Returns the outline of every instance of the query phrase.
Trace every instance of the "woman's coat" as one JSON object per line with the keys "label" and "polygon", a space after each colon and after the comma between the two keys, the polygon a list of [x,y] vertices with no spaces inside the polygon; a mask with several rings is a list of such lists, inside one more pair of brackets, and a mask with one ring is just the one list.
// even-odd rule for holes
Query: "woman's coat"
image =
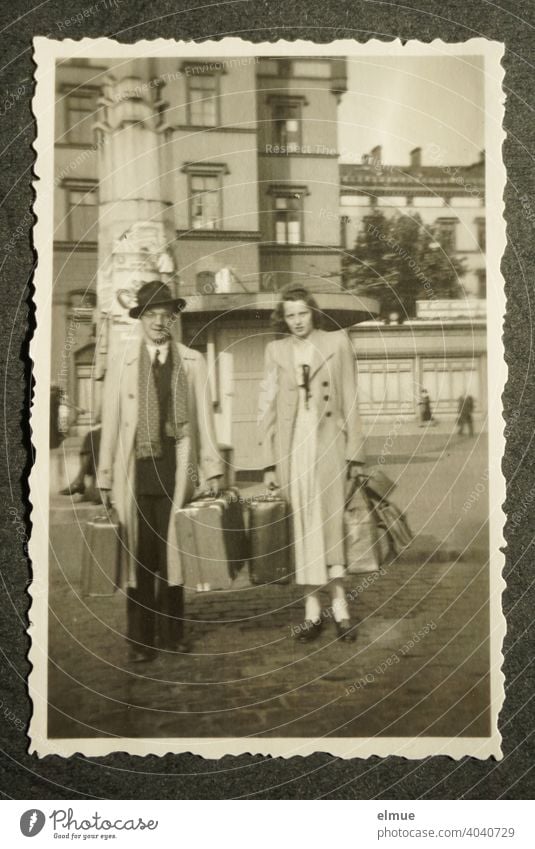
{"label": "woman's coat", "polygon": [[[320,485],[325,546],[328,565],[345,564],[343,519],[347,463],[353,461],[365,463],[364,437],[357,406],[357,389],[354,351],[345,331],[328,332],[314,329],[308,338],[314,347],[313,361],[310,373],[310,392],[318,414],[317,451],[316,467]],[[265,371],[259,402],[259,426],[264,468],[275,466],[282,495],[290,501],[289,482],[292,438],[298,407],[298,386],[293,353],[294,343],[289,335],[282,340],[268,343],[265,354]]]}
{"label": "woman's coat", "polygon": [[[129,346],[124,356],[111,361],[106,375],[102,411],[102,431],[97,484],[100,489],[112,489],[114,503],[120,520],[122,548],[120,586],[136,587],[137,513],[134,487],[135,481],[135,439],[138,417],[138,376],[140,345],[145,343],[136,338]],[[170,585],[183,584],[183,578],[175,526],[175,511],[188,502],[201,482],[201,475],[205,479],[222,474],[222,465],[218,452],[213,419],[212,404],[206,365],[202,354],[181,344],[175,344],[175,351],[182,360],[186,373],[188,385],[188,423],[184,428],[182,437],[177,442],[177,466],[175,488],[167,539],[167,553],[168,581]]]}

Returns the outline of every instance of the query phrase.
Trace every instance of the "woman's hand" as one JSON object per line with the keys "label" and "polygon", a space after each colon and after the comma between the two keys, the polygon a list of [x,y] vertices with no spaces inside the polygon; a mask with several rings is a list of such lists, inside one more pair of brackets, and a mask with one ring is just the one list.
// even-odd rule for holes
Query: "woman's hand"
{"label": "woman's hand", "polygon": [[110,511],[112,507],[111,492],[109,489],[103,488],[99,488],[99,492],[102,504],[106,511]]}
{"label": "woman's hand", "polygon": [[347,473],[345,483],[345,496],[346,500],[359,488],[364,484],[364,465],[360,463],[349,462],[347,468]]}
{"label": "woman's hand", "polygon": [[269,490],[274,490],[279,488],[279,485],[275,470],[266,470],[264,473],[264,486]]}

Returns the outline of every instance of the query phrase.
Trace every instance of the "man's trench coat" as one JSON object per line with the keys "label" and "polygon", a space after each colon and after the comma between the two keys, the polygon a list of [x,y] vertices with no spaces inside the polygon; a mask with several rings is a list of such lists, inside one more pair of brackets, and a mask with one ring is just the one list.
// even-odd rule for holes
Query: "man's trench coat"
{"label": "man's trench coat", "polygon": [[[121,563],[119,584],[124,587],[136,587],[137,514],[135,491],[135,440],[138,418],[138,377],[140,346],[145,343],[137,338],[130,343],[125,354],[111,362],[106,375],[102,408],[102,432],[97,481],[99,488],[112,489],[112,495],[121,526]],[[185,368],[188,386],[188,421],[183,430],[183,435],[177,442],[177,466],[175,488],[167,538],[167,578],[170,586],[184,583],[180,560],[180,541],[176,538],[175,511],[189,501],[202,480],[222,474],[222,466],[217,447],[207,369],[203,355],[179,343],[170,342],[180,357]]]}
{"label": "man's trench coat", "polygon": [[[316,406],[318,416],[316,469],[321,495],[323,531],[328,565],[345,564],[343,517],[347,464],[352,461],[365,463],[365,442],[357,405],[357,387],[354,351],[345,331],[328,332],[316,329],[308,336],[314,351],[310,377],[311,402]],[[298,385],[293,353],[293,339],[289,336],[267,344],[265,355],[265,370],[259,405],[259,425],[264,467],[275,466],[282,495],[290,501],[290,475],[293,433],[298,409]]]}

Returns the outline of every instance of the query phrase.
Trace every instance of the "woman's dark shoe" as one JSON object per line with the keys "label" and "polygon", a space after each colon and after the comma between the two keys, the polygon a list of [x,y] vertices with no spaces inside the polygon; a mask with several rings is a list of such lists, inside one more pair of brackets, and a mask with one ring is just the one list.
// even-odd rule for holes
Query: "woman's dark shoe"
{"label": "woman's dark shoe", "polygon": [[314,622],[311,620],[306,620],[303,625],[301,625],[295,635],[298,642],[307,642],[315,639],[319,636],[322,629],[322,621]]}
{"label": "woman's dark shoe", "polygon": [[181,654],[186,654],[191,653],[193,647],[191,642],[187,638],[183,637],[173,642],[168,642],[163,649],[166,653]]}
{"label": "woman's dark shoe", "polygon": [[85,486],[83,482],[73,482],[72,484],[61,490],[59,494],[63,496],[70,496],[74,495],[79,494],[83,495],[85,491]]}
{"label": "woman's dark shoe", "polygon": [[356,638],[355,630],[356,626],[352,625],[349,620],[344,620],[335,623],[338,637],[336,637],[340,640],[350,642],[354,642]]}

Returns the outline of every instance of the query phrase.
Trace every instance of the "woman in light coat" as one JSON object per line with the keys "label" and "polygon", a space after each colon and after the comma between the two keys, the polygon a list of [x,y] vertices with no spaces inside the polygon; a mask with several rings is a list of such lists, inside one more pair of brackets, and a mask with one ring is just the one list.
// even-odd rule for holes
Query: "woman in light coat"
{"label": "woman in light coat", "polygon": [[319,329],[320,313],[315,300],[304,287],[288,287],[274,313],[274,325],[287,337],[267,344],[265,356],[265,373],[260,399],[259,418],[265,470],[264,481],[269,488],[279,487],[291,506],[297,583],[312,588],[307,596],[304,623],[295,632],[301,642],[317,638],[322,626],[319,588],[327,584],[331,592],[333,616],[339,639],[354,640],[354,635],[342,582],[345,573],[344,524],[343,520],[345,497],[351,479],[361,473],[365,458],[363,437],[357,406],[355,364],[353,349],[345,331],[327,332]]}

